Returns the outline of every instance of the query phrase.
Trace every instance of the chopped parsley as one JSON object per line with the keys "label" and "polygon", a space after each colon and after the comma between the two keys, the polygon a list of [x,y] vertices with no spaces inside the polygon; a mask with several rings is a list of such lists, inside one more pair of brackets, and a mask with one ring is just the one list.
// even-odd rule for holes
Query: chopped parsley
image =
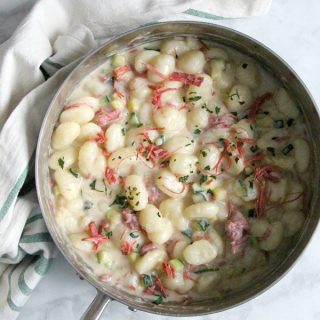
{"label": "chopped parsley", "polygon": [[123,128],[121,129],[122,135],[123,136],[125,136],[125,129]]}
{"label": "chopped parsley", "polygon": [[58,165],[62,168],[60,169],[64,169],[64,165],[65,161],[64,163],[64,157],[58,159]]}
{"label": "chopped parsley", "polygon": [[267,151],[271,153],[274,158],[275,156],[275,148],[271,147],[267,147]]}
{"label": "chopped parsley", "polygon": [[189,102],[194,102],[198,101],[203,97],[199,96],[193,96],[195,97],[191,97],[186,101]]}
{"label": "chopped parsley", "polygon": [[70,167],[69,172],[76,178],[80,177],[79,176],[78,172],[71,168]]}
{"label": "chopped parsley", "polygon": [[248,196],[248,191],[246,186],[243,180],[239,179],[238,178],[238,182],[244,193],[244,196]]}
{"label": "chopped parsley", "polygon": [[158,48],[144,47],[144,51],[145,50],[157,51],[160,52],[160,49]]}
{"label": "chopped parsley", "polygon": [[187,183],[189,176],[187,175],[185,176],[183,176],[179,178],[179,181],[183,183]]}
{"label": "chopped parsley", "polygon": [[205,175],[201,174],[200,177],[199,183],[201,184],[205,183],[208,179],[208,175]]}
{"label": "chopped parsley", "polygon": [[106,103],[110,103],[110,100],[108,96],[105,96],[104,99]]}
{"label": "chopped parsley", "polygon": [[89,185],[92,191],[93,190],[99,192],[104,192],[104,191],[96,189],[96,180],[93,180],[91,184]]}
{"label": "chopped parsley", "polygon": [[214,112],[212,111],[208,108],[206,102],[204,105],[203,104],[201,108],[206,110],[206,111],[211,114]]}
{"label": "chopped parsley", "polygon": [[283,147],[282,152],[284,155],[288,155],[294,148],[292,144],[287,145],[284,149]]}
{"label": "chopped parsley", "polygon": [[254,208],[250,208],[249,210],[248,208],[248,217],[254,217],[255,211],[255,209]]}
{"label": "chopped parsley", "polygon": [[203,268],[205,269],[201,269],[194,272],[194,273],[199,274],[208,272],[212,272],[219,271],[219,268]]}
{"label": "chopped parsley", "polygon": [[199,222],[198,220],[198,225],[201,231],[206,231],[206,230],[209,226],[209,224],[207,220],[200,220]]}
{"label": "chopped parsley", "polygon": [[101,234],[105,236],[109,239],[112,237],[113,233],[112,231],[102,231]]}
{"label": "chopped parsley", "polygon": [[256,145],[254,145],[250,147],[250,149],[252,153],[256,153],[259,149],[260,148]]}
{"label": "chopped parsley", "polygon": [[236,90],[236,92],[230,95],[229,96],[230,100],[233,101],[235,96],[238,98],[239,101],[240,97],[238,90]]}
{"label": "chopped parsley", "polygon": [[92,208],[93,207],[93,203],[90,201],[86,200],[85,202],[84,200],[83,209],[84,210],[86,211]]}
{"label": "chopped parsley", "polygon": [[153,286],[153,283],[154,285],[153,279],[151,275],[143,274],[142,277],[143,284],[145,288],[148,288]]}
{"label": "chopped parsley", "polygon": [[140,235],[136,232],[132,232],[129,234],[131,238],[138,238],[139,236]]}
{"label": "chopped parsley", "polygon": [[240,160],[237,156],[235,159],[236,164],[237,162],[238,164],[239,159]]}
{"label": "chopped parsley", "polygon": [[274,128],[283,128],[284,126],[284,121],[282,120],[274,120]]}
{"label": "chopped parsley", "polygon": [[182,234],[190,239],[192,239],[193,233],[191,229],[187,229],[181,232]]}
{"label": "chopped parsley", "polygon": [[206,157],[208,153],[208,149],[202,149],[200,152],[203,157]]}
{"label": "chopped parsley", "polygon": [[203,168],[206,170],[210,170],[210,166],[208,165],[205,167]]}
{"label": "chopped parsley", "polygon": [[118,194],[115,199],[111,205],[111,206],[115,205],[119,205],[122,208],[127,208],[128,206],[128,200],[126,196],[124,195]]}
{"label": "chopped parsley", "polygon": [[195,129],[193,133],[196,134],[200,134],[201,132],[201,130],[199,129]]}
{"label": "chopped parsley", "polygon": [[215,113],[218,115],[220,113],[221,109],[220,107],[216,106],[215,107]]}
{"label": "chopped parsley", "polygon": [[157,299],[153,301],[154,304],[159,305],[163,303],[163,296],[161,295],[156,295],[159,297]]}
{"label": "chopped parsley", "polygon": [[290,117],[287,121],[288,128],[289,127],[293,125],[295,120],[291,118]]}

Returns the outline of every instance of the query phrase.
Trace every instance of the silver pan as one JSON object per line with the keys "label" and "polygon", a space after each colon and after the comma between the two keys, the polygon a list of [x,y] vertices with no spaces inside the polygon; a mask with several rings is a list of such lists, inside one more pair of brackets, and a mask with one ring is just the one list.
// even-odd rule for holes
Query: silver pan
{"label": "silver pan", "polygon": [[[212,24],[193,22],[167,22],[141,27],[115,37],[93,52],[78,65],[63,83],[50,105],[40,131],[36,157],[36,180],[39,202],[49,231],[55,243],[65,257],[77,272],[97,289],[97,296],[81,319],[98,319],[109,302],[114,299],[126,305],[132,310],[140,310],[151,313],[174,316],[190,316],[208,314],[225,310],[245,302],[263,292],[274,284],[289,270],[305,248],[315,230],[320,214],[320,198],[319,181],[320,145],[320,121],[315,104],[310,94],[302,82],[291,68],[277,55],[260,43],[245,35],[230,29]],[[311,192],[306,210],[307,217],[303,228],[290,248],[276,266],[272,266],[260,279],[243,288],[224,297],[193,302],[190,306],[183,306],[179,303],[170,302],[163,305],[155,305],[141,298],[99,281],[93,272],[77,254],[60,230],[55,220],[53,203],[49,180],[48,161],[51,135],[55,124],[62,109],[64,100],[72,91],[81,79],[105,61],[106,58],[120,50],[137,46],[153,40],[157,40],[175,36],[186,36],[186,35],[198,37],[205,40],[211,40],[233,48],[256,59],[282,83],[298,102],[306,119],[308,133],[312,144],[313,173],[310,182],[310,188]]]}

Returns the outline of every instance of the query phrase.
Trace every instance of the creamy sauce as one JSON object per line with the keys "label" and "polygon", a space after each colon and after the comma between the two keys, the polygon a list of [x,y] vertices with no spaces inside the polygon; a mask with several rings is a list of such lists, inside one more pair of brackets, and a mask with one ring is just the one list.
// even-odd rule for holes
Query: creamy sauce
{"label": "creamy sauce", "polygon": [[66,102],[52,137],[52,153],[50,161],[57,220],[77,251],[101,279],[157,303],[169,300],[183,300],[186,304],[193,299],[222,296],[231,291],[243,286],[261,275],[276,254],[303,225],[304,219],[303,204],[310,152],[302,116],[296,103],[275,79],[250,58],[227,48],[189,38],[176,38],[152,43],[115,55],[82,81]]}

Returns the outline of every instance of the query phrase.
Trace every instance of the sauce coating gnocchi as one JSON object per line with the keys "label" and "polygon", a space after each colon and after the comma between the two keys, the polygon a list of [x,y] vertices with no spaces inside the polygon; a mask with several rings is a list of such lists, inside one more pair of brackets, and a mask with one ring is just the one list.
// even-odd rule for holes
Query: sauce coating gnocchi
{"label": "sauce coating gnocchi", "polygon": [[289,92],[284,88],[254,60],[228,48],[195,38],[181,37],[154,42],[116,54],[84,79],[65,102],[52,136],[49,163],[57,222],[77,251],[91,267],[100,279],[158,304],[168,300],[181,301],[226,294],[259,277],[302,227],[305,219],[306,183],[312,160],[310,148],[299,106]]}

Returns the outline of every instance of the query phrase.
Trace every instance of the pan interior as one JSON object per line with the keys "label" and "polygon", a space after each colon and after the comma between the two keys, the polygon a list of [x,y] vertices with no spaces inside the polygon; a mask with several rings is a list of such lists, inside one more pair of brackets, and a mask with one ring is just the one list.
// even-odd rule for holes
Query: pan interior
{"label": "pan interior", "polygon": [[[39,200],[49,231],[58,247],[77,272],[98,289],[114,299],[134,308],[154,313],[181,316],[200,315],[224,310],[244,302],[262,292],[277,281],[293,264],[302,252],[313,234],[319,219],[319,211],[315,209],[319,204],[319,165],[319,140],[314,137],[320,136],[320,122],[315,105],[307,90],[292,70],[278,57],[267,48],[246,36],[229,29],[211,24],[183,22],[167,22],[148,26],[136,29],[113,39],[88,56],[71,74],[65,81],[50,105],[40,133],[37,151],[36,168],[37,187]],[[270,264],[260,277],[244,287],[223,297],[217,297],[194,302],[190,305],[185,306],[171,302],[158,306],[120,289],[100,282],[91,270],[73,248],[59,228],[55,220],[55,213],[53,198],[50,188],[48,166],[49,150],[51,135],[55,124],[62,109],[64,101],[83,78],[100,65],[110,56],[117,52],[153,41],[164,39],[172,36],[192,36],[211,41],[230,47],[256,59],[264,68],[283,84],[283,85],[298,102],[304,115],[309,137],[312,144],[313,153],[312,155],[314,172],[313,179],[310,183],[310,193],[305,211],[307,215],[303,229],[278,254],[279,259]]]}

